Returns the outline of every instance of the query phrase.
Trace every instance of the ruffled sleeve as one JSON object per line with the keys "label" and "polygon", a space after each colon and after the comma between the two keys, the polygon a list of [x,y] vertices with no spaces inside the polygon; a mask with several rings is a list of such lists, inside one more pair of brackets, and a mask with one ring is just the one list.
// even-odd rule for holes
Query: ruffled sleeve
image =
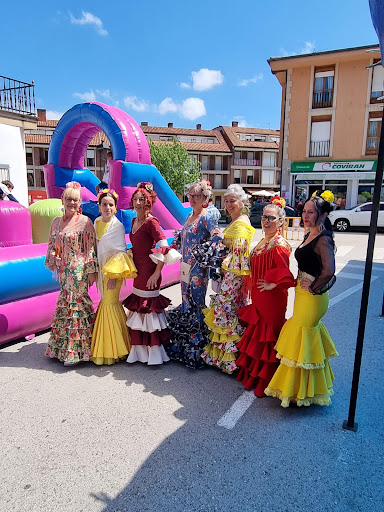
{"label": "ruffled sleeve", "polygon": [[320,257],[321,261],[321,272],[315,279],[312,283],[310,287],[314,293],[318,292],[322,288],[331,280],[335,273],[335,268],[334,245],[333,240],[331,236],[324,235],[318,239],[314,249],[315,253]]}
{"label": "ruffled sleeve", "polygon": [[180,260],[181,260],[182,256],[174,247],[169,247],[166,239],[158,241],[159,248],[152,249],[151,253],[149,256],[152,261],[157,264],[160,261],[167,265],[175,263]]}
{"label": "ruffled sleeve", "polygon": [[235,239],[231,245],[230,253],[224,258],[222,265],[222,269],[233,273],[239,275],[249,275],[251,271],[249,263],[249,250],[248,241],[245,239]]}
{"label": "ruffled sleeve", "polygon": [[276,246],[273,250],[273,260],[274,268],[265,271],[264,279],[268,283],[275,283],[279,287],[286,289],[295,285],[295,281],[292,274],[289,269],[289,258],[290,254],[288,249],[282,246]]}
{"label": "ruffled sleeve", "polygon": [[55,241],[57,235],[56,230],[59,217],[56,217],[51,224],[49,236],[48,245],[46,256],[44,264],[47,268],[53,272],[56,270],[55,256],[56,252]]}
{"label": "ruffled sleeve", "polygon": [[102,274],[106,277],[110,279],[128,279],[137,277],[137,270],[132,257],[126,253],[120,252],[117,253],[109,259],[101,270]]}

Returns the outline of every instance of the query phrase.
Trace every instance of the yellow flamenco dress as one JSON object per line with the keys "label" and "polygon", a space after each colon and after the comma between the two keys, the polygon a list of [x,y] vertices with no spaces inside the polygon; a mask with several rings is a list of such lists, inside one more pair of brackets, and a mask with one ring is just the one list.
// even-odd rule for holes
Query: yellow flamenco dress
{"label": "yellow flamenco dress", "polygon": [[[91,345],[92,361],[98,365],[109,365],[126,358],[130,350],[130,342],[128,330],[126,326],[126,315],[119,299],[120,290],[124,279],[137,277],[137,272],[132,258],[123,250],[126,249],[124,226],[114,217],[108,224],[97,218],[95,224],[99,252],[98,257],[104,264],[101,268],[101,274],[99,278],[99,286],[102,297],[97,310]],[[107,289],[108,279],[116,279],[116,285],[114,289]]]}
{"label": "yellow flamenco dress", "polygon": [[[323,405],[330,405],[333,392],[333,384],[334,376],[328,360],[338,355],[336,348],[328,332],[321,319],[327,311],[329,302],[328,292],[314,295],[300,287],[300,279],[306,278],[312,281],[312,289],[315,283],[314,271],[310,274],[303,269],[302,263],[313,265],[318,263],[314,249],[316,244],[320,250],[316,252],[325,263],[324,255],[328,249],[328,260],[333,258],[333,247],[330,242],[332,236],[324,236],[329,232],[325,232],[312,242],[302,247],[298,247],[295,253],[299,266],[298,282],[295,291],[295,299],[293,316],[284,324],[275,347],[280,364],[265,391],[265,395],[280,398],[282,407],[288,407],[290,402],[294,402],[299,406],[308,406],[312,404]],[[319,268],[320,275],[323,268]]]}
{"label": "yellow flamenco dress", "polygon": [[223,276],[220,291],[217,295],[213,296],[209,307],[203,310],[205,320],[210,332],[209,336],[210,342],[205,346],[202,356],[205,363],[217,367],[226,373],[231,374],[237,369],[236,362],[238,351],[237,344],[246,329],[239,323],[237,310],[247,305],[248,302],[243,287],[244,276],[251,274],[249,262],[249,250],[255,231],[249,224],[241,220],[237,220],[224,230],[224,244],[229,248],[229,253],[224,259],[222,265]]}

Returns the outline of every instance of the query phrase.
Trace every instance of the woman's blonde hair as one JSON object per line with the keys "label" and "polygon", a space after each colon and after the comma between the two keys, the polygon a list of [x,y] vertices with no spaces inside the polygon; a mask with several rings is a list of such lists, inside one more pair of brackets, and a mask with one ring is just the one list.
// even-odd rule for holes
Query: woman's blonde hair
{"label": "woman's blonde hair", "polygon": [[73,181],[75,182],[71,182],[67,183],[66,187],[63,192],[61,197],[63,201],[67,196],[71,195],[72,196],[76,196],[76,194],[81,202],[81,185],[77,182]]}
{"label": "woman's blonde hair", "polygon": [[209,199],[212,197],[212,186],[211,186],[209,181],[207,180],[200,180],[191,184],[190,189],[189,187],[189,192],[194,191],[201,194],[205,200],[208,206]]}

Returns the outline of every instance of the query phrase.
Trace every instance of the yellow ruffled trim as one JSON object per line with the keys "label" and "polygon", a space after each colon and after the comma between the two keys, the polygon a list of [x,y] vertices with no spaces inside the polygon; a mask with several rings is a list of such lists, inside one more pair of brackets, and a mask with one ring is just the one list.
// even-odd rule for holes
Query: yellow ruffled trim
{"label": "yellow ruffled trim", "polygon": [[207,355],[213,359],[217,359],[220,361],[225,362],[229,362],[234,361],[237,357],[237,352],[235,353],[232,352],[230,353],[225,352],[225,350],[219,348],[213,345],[209,344],[204,347],[204,351]]}
{"label": "yellow ruffled trim", "polygon": [[293,397],[288,397],[283,395],[280,390],[275,389],[268,387],[264,391],[265,395],[277,398],[281,400],[281,406],[285,408],[289,407],[290,402],[296,403],[298,407],[305,406],[309,406],[313,404],[324,406],[330,406],[331,402],[330,396],[334,396],[333,387],[329,388],[328,395],[316,395],[312,397],[307,397],[304,399],[297,399]]}
{"label": "yellow ruffled trim", "polygon": [[226,271],[231,272],[237,275],[249,275],[251,274],[251,270],[249,269],[235,269],[228,267],[228,265],[224,263],[222,265],[222,269]]}
{"label": "yellow ruffled trim", "polygon": [[104,276],[110,279],[128,279],[137,277],[137,270],[132,258],[126,253],[119,252],[111,258],[110,258],[104,266],[101,271]]}
{"label": "yellow ruffled trim", "polygon": [[112,365],[120,361],[121,360],[125,360],[127,357],[127,355],[126,355],[119,358],[110,358],[96,357],[92,357],[91,360],[94,364],[99,365]]}
{"label": "yellow ruffled trim", "polygon": [[232,342],[237,342],[240,338],[239,334],[228,335],[225,333],[220,334],[212,330],[209,336],[212,342],[216,344],[224,344]]}
{"label": "yellow ruffled trim", "polygon": [[233,317],[233,324],[229,327],[218,327],[214,322],[215,318],[212,307],[210,307],[202,310],[203,313],[205,318],[205,323],[206,323],[210,330],[220,334],[225,334],[235,329],[238,323],[238,319],[237,317]]}
{"label": "yellow ruffled trim", "polygon": [[[280,359],[281,363],[282,364],[288,367],[294,368],[298,367],[302,368],[306,370],[319,369],[325,368],[325,362],[321,364],[313,363],[307,363],[295,361],[284,356],[278,353],[276,353],[276,358]],[[333,354],[331,354],[327,359],[323,360],[326,361],[339,355],[337,351]]]}

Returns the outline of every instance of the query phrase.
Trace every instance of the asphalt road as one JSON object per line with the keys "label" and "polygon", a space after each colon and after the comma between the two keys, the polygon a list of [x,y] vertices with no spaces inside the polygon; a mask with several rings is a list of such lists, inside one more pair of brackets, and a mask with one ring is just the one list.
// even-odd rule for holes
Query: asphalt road
{"label": "asphalt road", "polygon": [[[246,512],[343,511],[384,511],[383,473],[384,419],[381,392],[383,369],[384,318],[380,318],[384,286],[384,235],[377,236],[356,416],[359,425],[356,433],[342,429],[342,421],[347,418],[368,235],[359,233],[336,234],[338,280],[330,292],[331,305],[324,321],[341,355],[331,362],[335,377],[335,393],[331,407],[283,409],[276,398],[257,399],[230,376],[212,368],[194,372],[173,361],[158,367],[122,364],[98,367],[89,362],[70,369],[43,356],[48,333],[41,334],[29,342],[21,341],[0,349],[1,422],[0,427],[0,512],[16,511],[109,512],[115,511],[144,512],[242,511]],[[181,300],[179,286],[163,291],[177,305]],[[291,292],[287,316],[292,314],[293,296]]]}

